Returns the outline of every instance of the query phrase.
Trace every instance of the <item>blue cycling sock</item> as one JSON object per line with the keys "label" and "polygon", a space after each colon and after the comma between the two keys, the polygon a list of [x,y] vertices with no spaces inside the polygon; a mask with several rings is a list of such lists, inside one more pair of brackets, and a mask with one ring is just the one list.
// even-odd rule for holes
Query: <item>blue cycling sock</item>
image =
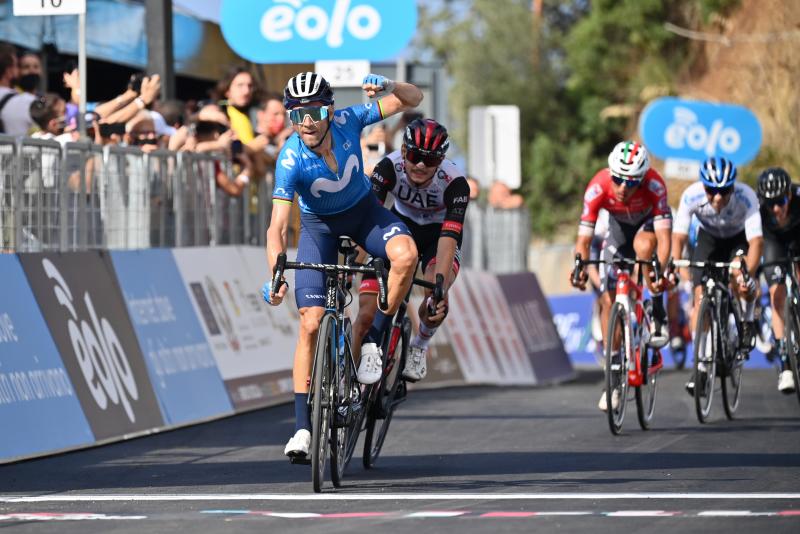
{"label": "blue cycling sock", "polygon": [[304,429],[309,431],[311,430],[311,426],[309,414],[308,399],[308,393],[295,393],[295,416],[296,420],[295,427],[295,433],[299,430]]}
{"label": "blue cycling sock", "polygon": [[380,344],[383,333],[388,329],[391,324],[392,316],[384,313],[378,308],[374,317],[373,322],[364,340],[365,343],[370,342]]}

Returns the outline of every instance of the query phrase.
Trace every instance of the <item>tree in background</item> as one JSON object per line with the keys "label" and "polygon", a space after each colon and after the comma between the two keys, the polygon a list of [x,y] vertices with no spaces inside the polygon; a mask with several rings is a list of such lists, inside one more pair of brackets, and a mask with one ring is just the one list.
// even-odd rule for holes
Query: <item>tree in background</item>
{"label": "tree in background", "polygon": [[589,178],[605,164],[608,152],[618,140],[635,135],[638,114],[650,98],[675,93],[680,79],[690,77],[699,57],[697,45],[664,29],[666,23],[696,28],[739,4],[739,0],[543,0],[541,14],[534,15],[531,0],[451,0],[436,8],[421,7],[421,36],[416,45],[444,62],[454,84],[450,96],[456,138],[465,146],[468,108],[474,105],[511,104],[520,107],[524,192],[531,211],[534,232],[550,235],[566,222],[572,232],[581,206],[580,197]]}

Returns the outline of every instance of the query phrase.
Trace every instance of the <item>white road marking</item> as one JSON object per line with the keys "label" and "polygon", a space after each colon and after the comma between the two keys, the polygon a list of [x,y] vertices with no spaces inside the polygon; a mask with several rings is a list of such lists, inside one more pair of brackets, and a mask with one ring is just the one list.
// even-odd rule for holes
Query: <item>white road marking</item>
{"label": "white road marking", "polygon": [[635,499],[660,500],[740,499],[751,500],[800,500],[800,493],[520,493],[516,494],[504,493],[467,493],[365,494],[330,493],[316,494],[256,494],[61,494],[53,494],[33,496],[0,496],[0,503],[80,502],[99,501],[112,502],[225,501],[410,501],[425,500],[482,501],[522,500],[612,500]]}

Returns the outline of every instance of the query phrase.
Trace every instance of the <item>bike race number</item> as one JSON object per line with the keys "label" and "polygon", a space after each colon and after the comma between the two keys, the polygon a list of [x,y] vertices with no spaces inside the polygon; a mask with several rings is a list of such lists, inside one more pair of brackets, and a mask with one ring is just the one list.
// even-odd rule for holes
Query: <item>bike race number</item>
{"label": "bike race number", "polygon": [[13,16],[20,16],[64,15],[77,15],[86,13],[86,0],[13,0]]}
{"label": "bike race number", "polygon": [[702,161],[709,157],[722,157],[732,160],[736,165],[741,165],[753,159],[758,153],[762,140],[762,130],[757,117],[745,107],[729,104],[718,104],[667,97],[655,100],[646,107],[640,119],[639,130],[645,145],[656,156],[664,159],[671,158],[686,160]]}

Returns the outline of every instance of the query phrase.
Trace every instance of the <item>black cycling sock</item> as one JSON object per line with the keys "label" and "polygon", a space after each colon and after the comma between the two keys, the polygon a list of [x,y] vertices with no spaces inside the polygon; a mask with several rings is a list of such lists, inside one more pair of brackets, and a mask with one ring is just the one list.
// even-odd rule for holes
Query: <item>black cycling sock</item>
{"label": "black cycling sock", "polygon": [[368,332],[365,337],[364,342],[370,342],[380,344],[383,333],[387,330],[391,323],[392,315],[388,315],[379,309],[378,309],[374,317],[373,322]]}
{"label": "black cycling sock", "polygon": [[295,393],[295,416],[296,420],[295,427],[295,433],[300,430],[303,429],[310,431],[311,427],[308,402],[308,393]]}
{"label": "black cycling sock", "polygon": [[666,312],[664,307],[663,298],[663,293],[656,294],[652,294],[653,316],[660,324],[664,324],[666,320]]}

